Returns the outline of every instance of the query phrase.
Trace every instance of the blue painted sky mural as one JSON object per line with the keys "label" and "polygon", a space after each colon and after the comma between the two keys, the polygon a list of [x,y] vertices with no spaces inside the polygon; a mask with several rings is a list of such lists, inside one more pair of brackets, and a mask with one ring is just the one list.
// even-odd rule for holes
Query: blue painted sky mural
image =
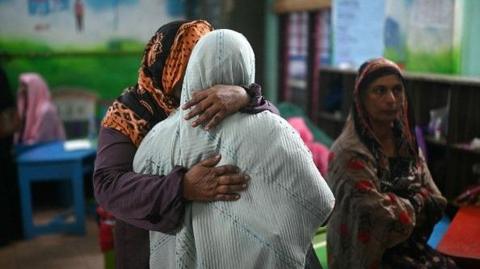
{"label": "blue painted sky mural", "polygon": [[70,0],[28,0],[28,10],[30,15],[47,15],[52,12],[62,11],[64,10],[68,10],[70,6]]}
{"label": "blue painted sky mural", "polygon": [[[73,3],[70,2],[80,2],[82,1],[68,0],[28,0],[28,7],[30,15],[47,15],[53,12],[65,10],[68,10]],[[115,8],[121,5],[133,5],[138,4],[139,0],[84,0],[84,5],[87,6],[93,10],[97,10],[97,11],[110,9]],[[8,0],[0,0],[0,2],[5,2]]]}

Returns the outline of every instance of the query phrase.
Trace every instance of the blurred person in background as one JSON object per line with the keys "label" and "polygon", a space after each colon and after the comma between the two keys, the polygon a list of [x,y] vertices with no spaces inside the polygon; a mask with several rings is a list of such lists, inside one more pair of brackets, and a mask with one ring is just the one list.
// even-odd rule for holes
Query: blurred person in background
{"label": "blurred person in background", "polygon": [[2,68],[0,68],[0,169],[1,173],[0,180],[0,211],[2,215],[0,222],[0,246],[3,246],[14,240],[20,239],[22,234],[21,227],[20,205],[19,192],[16,174],[16,167],[14,159],[13,144],[13,137],[15,132],[20,126],[20,121],[16,109],[15,100],[10,87],[6,74]]}
{"label": "blurred person in background", "polygon": [[48,86],[44,79],[38,73],[22,73],[19,79],[19,89],[17,93],[17,109],[21,123],[20,129],[15,133],[15,143],[23,145],[32,145],[38,143],[65,139],[65,132],[63,124],[60,118],[56,107],[52,100]]}

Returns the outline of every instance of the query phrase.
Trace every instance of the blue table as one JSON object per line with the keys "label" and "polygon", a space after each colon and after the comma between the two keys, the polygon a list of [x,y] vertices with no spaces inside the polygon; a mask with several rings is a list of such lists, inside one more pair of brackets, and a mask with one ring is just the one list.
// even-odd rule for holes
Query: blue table
{"label": "blue table", "polygon": [[[17,157],[17,161],[19,176],[19,183],[21,202],[21,206],[24,234],[25,238],[31,238],[36,235],[60,232],[67,232],[81,235],[85,235],[85,205],[83,181],[83,177],[85,173],[93,171],[96,152],[94,147],[90,148],[70,151],[65,151],[63,142],[51,142],[34,148],[21,153]],[[47,224],[41,225],[34,225],[33,218],[31,184],[34,182],[44,182],[46,181],[63,181],[70,182],[73,189],[73,209],[75,217],[75,222],[67,222],[64,217],[60,216],[55,218]]]}

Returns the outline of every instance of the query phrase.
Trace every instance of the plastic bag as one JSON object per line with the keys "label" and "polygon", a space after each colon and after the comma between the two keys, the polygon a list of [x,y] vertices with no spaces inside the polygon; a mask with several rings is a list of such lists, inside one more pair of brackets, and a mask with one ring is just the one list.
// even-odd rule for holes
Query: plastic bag
{"label": "plastic bag", "polygon": [[430,110],[430,121],[428,126],[428,130],[430,134],[434,136],[434,138],[439,140],[443,137],[446,137],[448,129],[448,107],[443,107],[436,109]]}

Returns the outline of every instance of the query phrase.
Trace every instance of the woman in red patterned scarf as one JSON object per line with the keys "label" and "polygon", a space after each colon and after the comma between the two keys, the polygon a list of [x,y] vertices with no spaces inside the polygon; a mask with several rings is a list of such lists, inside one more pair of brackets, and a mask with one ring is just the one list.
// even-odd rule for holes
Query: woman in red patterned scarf
{"label": "woman in red patterned scarf", "polygon": [[353,94],[353,107],[343,131],[332,147],[327,181],[335,196],[337,203],[328,226],[327,244],[329,268],[456,268],[453,261],[437,252],[426,244],[435,223],[442,217],[446,202],[433,181],[425,161],[417,145],[412,126],[414,123],[405,90],[405,84],[402,73],[396,64],[383,58],[378,58],[364,63],[359,69]]}
{"label": "woman in red patterned scarf", "polygon": [[[237,167],[226,165],[215,167],[221,157],[215,156],[200,162],[188,170],[179,166],[165,176],[135,174],[132,170],[132,162],[138,146],[147,133],[156,123],[165,119],[179,105],[179,96],[186,67],[193,47],[202,36],[213,29],[207,21],[198,20],[194,21],[179,21],[166,24],[159,29],[147,44],[140,69],[137,85],[129,88],[110,106],[101,126],[94,177],[95,196],[100,205],[112,213],[116,217],[115,234],[116,268],[148,268],[149,256],[148,229],[173,234],[180,224],[183,216],[185,202],[193,200],[197,201],[236,200],[240,198],[239,192],[243,191],[246,187],[249,177],[239,172]],[[195,126],[204,125],[205,129],[214,128],[225,116],[240,110],[246,113],[256,113],[266,110],[277,111],[272,105],[261,96],[259,85],[253,84],[246,89],[238,86],[218,85],[204,91],[200,91],[183,109],[192,109],[186,118],[199,117],[193,122]],[[170,154],[168,151],[160,154]]]}

